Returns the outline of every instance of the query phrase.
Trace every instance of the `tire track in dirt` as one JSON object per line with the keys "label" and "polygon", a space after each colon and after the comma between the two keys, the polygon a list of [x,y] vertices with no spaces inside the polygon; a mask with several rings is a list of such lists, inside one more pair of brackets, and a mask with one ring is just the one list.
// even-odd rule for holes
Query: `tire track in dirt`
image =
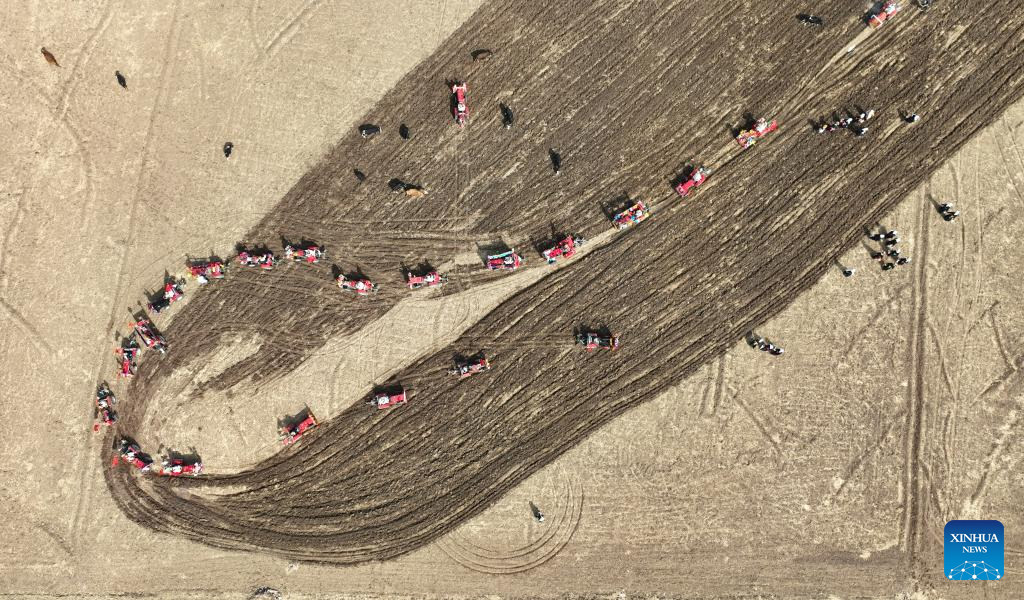
{"label": "tire track in dirt", "polygon": [[[119,271],[115,286],[114,301],[122,296],[127,275],[129,253],[136,239],[136,229],[133,224],[138,215],[138,209],[142,201],[142,191],[148,178],[148,172],[151,167],[151,158],[153,134],[160,110],[169,88],[169,74],[172,69],[172,50],[176,47],[181,25],[179,0],[174,3],[172,10],[172,18],[163,54],[164,59],[161,63],[160,83],[145,134],[142,151],[142,160],[139,167],[139,173],[129,206],[127,230],[128,238],[121,258]],[[106,329],[113,329],[116,318],[117,308],[114,307]]]}
{"label": "tire track in dirt", "polygon": [[[62,127],[75,143],[81,159],[85,183],[84,199],[81,204],[82,226],[86,227],[87,219],[83,217],[88,213],[95,202],[96,190],[93,184],[95,164],[86,146],[85,138],[75,123],[68,114],[70,100],[78,80],[76,76],[80,65],[89,60],[98,40],[109,24],[111,15],[109,2],[95,30],[76,57],[56,102],[37,84],[13,68],[5,67],[16,80],[32,92],[32,96],[38,105],[53,117],[53,126],[44,137],[54,143],[54,132]],[[31,176],[25,193],[19,194],[16,200],[14,218],[9,228],[4,232],[0,248],[0,305],[10,320],[23,330],[27,339],[48,359],[53,360],[58,356],[57,350],[22,311],[5,298],[9,283],[8,269],[11,257],[10,244],[15,240],[24,219],[31,212],[26,208],[42,176],[42,171],[37,168]],[[77,544],[80,536],[82,504],[89,495],[81,492],[73,514],[69,533],[72,544]],[[95,471],[89,465],[95,465],[94,460],[86,456],[87,452],[83,452],[80,457],[77,472],[81,474],[78,485],[78,490],[84,490]],[[90,448],[88,441],[81,447]],[[83,437],[92,438],[91,432]]]}
{"label": "tire track in dirt", "polygon": [[[822,114],[866,96],[877,106],[891,106],[940,81],[947,86],[919,102],[927,121],[874,138],[814,136],[804,125],[805,113],[781,112],[782,131],[748,151],[735,154],[693,198],[608,241],[507,300],[454,343],[414,362],[395,377],[414,392],[408,405],[383,413],[352,405],[293,446],[243,472],[184,481],[137,477],[126,469],[106,470],[107,483],[118,506],[130,518],[154,530],[179,535],[218,547],[265,551],[298,560],[346,564],[395,557],[437,539],[481,511],[598,428],[725,353],[744,334],[777,313],[822,276],[836,258],[975,133],[1022,96],[1024,17],[1009,1],[995,2],[982,17],[965,2],[947,2],[929,13],[929,35],[918,35],[915,18],[884,36],[885,50],[858,57],[857,72],[869,75],[805,84],[803,77],[860,31],[855,23],[812,36],[798,25],[781,26],[803,8],[792,2],[746,9],[754,28],[734,28],[727,9],[700,4],[665,15],[645,1],[622,4],[607,26],[579,27],[611,12],[611,0],[565,8],[520,0],[482,7],[446,47],[408,76],[368,114],[367,121],[409,123],[419,134],[407,142],[345,140],[252,231],[251,242],[308,237],[326,245],[344,265],[365,264],[385,285],[371,304],[325,295],[317,312],[291,313],[282,309],[302,297],[261,297],[253,273],[241,273],[191,301],[166,330],[173,349],[166,357],[147,357],[136,378],[121,430],[131,433],[145,414],[145,399],[180,370],[214,352],[220,343],[193,314],[213,314],[242,328],[266,324],[308,336],[286,354],[272,344],[234,367],[222,384],[259,374],[272,378],[293,368],[332,337],[365,326],[406,296],[398,266],[424,256],[451,259],[451,241],[397,251],[355,216],[384,215],[397,222],[409,218],[476,219],[464,232],[485,239],[500,231],[523,240],[557,225],[590,237],[609,226],[599,204],[625,192],[644,199],[667,195],[664,176],[693,148],[723,138],[714,98],[763,114],[782,96]],[[459,133],[443,115],[448,99],[441,82],[482,38],[506,48],[514,35],[522,44],[480,65],[461,66],[477,107],[511,87],[524,93],[522,139],[510,140],[471,123]],[[617,353],[589,354],[566,346],[529,344],[530,340],[559,339],[581,322],[613,324],[624,338]],[[468,347],[502,347],[490,372],[463,382],[444,377],[451,355]],[[395,200],[383,184],[389,174],[416,176],[432,193],[420,201]],[[658,69],[672,53],[685,52],[700,57],[702,85],[692,85],[693,73]],[[375,186],[338,183],[359,163],[389,165]],[[548,146],[571,149],[562,175],[554,179],[541,153]],[[495,154],[526,156],[532,148],[538,158],[507,177]],[[454,142],[474,177],[460,182],[443,150]],[[969,53],[978,58],[950,78],[941,66]],[[546,52],[557,46],[576,48],[557,65],[545,64]],[[679,49],[676,36],[654,36],[657,31],[693,31],[692,45]],[[906,539],[917,539],[918,507],[908,505]],[[951,42],[940,32],[962,22],[973,25]],[[921,434],[908,443],[908,464],[915,465]],[[573,78],[579,69],[608,77]],[[842,8],[859,15],[861,4],[848,2]],[[637,93],[660,86],[673,93]],[[572,123],[557,117],[576,111]],[[316,287],[298,293],[320,297]]]}
{"label": "tire track in dirt", "polygon": [[524,572],[540,566],[553,558],[567,545],[578,528],[582,518],[584,492],[578,477],[564,474],[564,487],[560,503],[551,510],[546,512],[545,531],[538,538],[521,546],[498,551],[490,546],[483,546],[469,539],[457,530],[438,542],[438,547],[454,561],[470,570],[487,574],[508,574]]}
{"label": "tire track in dirt", "polygon": [[[82,160],[87,189],[85,205],[89,205],[94,201],[95,191],[90,185],[95,166],[84,142],[84,137],[72,120],[68,118],[65,111],[58,112],[52,107],[55,101],[36,83],[21,71],[0,62],[0,68],[6,71],[25,88],[30,91],[35,103],[54,118],[54,130],[62,125],[67,133],[75,143]],[[16,197],[13,221],[4,232],[0,244],[0,296],[5,293],[9,284],[8,266],[10,257],[9,247],[19,229],[27,211],[26,206],[42,175],[38,167],[32,174],[28,185]]]}
{"label": "tire track in dirt", "polygon": [[[922,463],[930,487],[937,490],[936,479],[941,484],[944,475],[951,472],[952,465],[948,461],[959,441],[959,431],[963,406],[962,389],[967,378],[963,377],[964,368],[969,366],[973,355],[964,351],[968,344],[973,322],[991,310],[991,307],[983,309],[979,317],[974,316],[974,307],[980,296],[980,285],[985,278],[983,261],[974,260],[974,268],[968,268],[969,237],[971,232],[964,221],[959,221],[960,241],[957,268],[955,272],[955,297],[952,303],[958,313],[967,317],[960,319],[959,341],[952,346],[957,349],[955,378],[949,375],[943,341],[949,339],[953,325],[948,323],[941,335],[929,317],[928,326],[936,352],[940,372],[947,389],[950,402],[948,408],[944,407],[942,395],[936,394],[933,411],[937,419],[945,412],[938,444],[944,460],[942,464],[946,469],[927,468],[931,461]],[[956,204],[963,207],[965,195],[963,188],[972,188],[976,197],[978,191],[981,157],[979,151],[973,154],[973,163],[960,174],[958,167],[966,160],[962,153],[951,165],[955,183],[952,200]],[[984,256],[984,239],[985,219],[979,218],[969,223],[977,233],[973,246],[974,254]],[[964,278],[973,278],[973,287],[963,308],[964,287],[971,282],[964,283]],[[973,181],[967,181],[966,175],[973,175]],[[984,215],[984,208],[979,207],[978,214]],[[941,514],[943,522],[947,515]],[[936,215],[928,214],[933,220]],[[1002,146],[995,142],[994,147]]]}
{"label": "tire track in dirt", "polygon": [[[1017,432],[1020,421],[1020,413],[1015,408],[1010,410],[1008,416],[998,429],[999,435],[993,442],[984,462],[984,466],[977,483],[965,503],[965,507],[969,512],[975,512],[977,504],[985,494],[990,480],[1002,469],[1008,468],[998,463],[1004,450],[1010,445],[1010,441]],[[1013,403],[1019,408],[1021,399],[1016,398]],[[1013,464],[1009,463],[1011,468]]]}
{"label": "tire track in dirt", "polygon": [[722,355],[716,360],[708,364],[708,373],[698,410],[697,416],[714,416],[721,405],[721,400],[725,389],[726,371],[727,370],[726,363],[727,355]]}
{"label": "tire track in dirt", "polygon": [[[840,477],[841,483],[833,489],[829,496],[829,502],[835,501],[842,493],[851,480],[869,460],[873,455],[879,451],[889,438],[898,421],[894,418],[880,435],[863,449],[858,452],[856,456],[847,466]],[[901,417],[897,413],[896,418]]]}
{"label": "tire track in dirt", "polygon": [[[176,0],[173,9],[173,16],[168,31],[159,80],[161,82],[151,112],[142,148],[142,160],[139,165],[139,172],[130,202],[126,228],[128,238],[119,259],[118,273],[113,293],[110,297],[112,311],[105,330],[112,330],[117,316],[119,299],[123,297],[129,266],[129,260],[136,233],[135,222],[142,199],[141,195],[146,180],[151,154],[151,147],[154,130],[159,111],[168,90],[169,79],[168,75],[171,70],[171,50],[176,46],[180,23],[180,0]],[[87,494],[80,494],[72,514],[72,529],[75,542],[81,539],[86,524],[83,518],[91,495]],[[109,362],[109,355],[104,352],[97,355],[94,381],[100,382],[109,379],[102,374]],[[102,442],[105,452],[110,450],[109,435],[105,435]],[[109,12],[105,12],[101,25],[104,31],[110,17]],[[83,464],[79,472],[87,474],[90,470],[83,457]]]}
{"label": "tire track in dirt", "polygon": [[81,67],[87,64],[91,59],[97,45],[111,23],[113,15],[113,0],[108,0],[104,4],[102,13],[96,26],[76,55],[68,75],[68,79],[59,95],[56,112],[59,121],[64,121],[77,142],[82,153],[86,171],[85,183],[86,191],[80,210],[82,232],[88,228],[88,222],[87,215],[91,215],[97,194],[94,186],[95,176],[95,165],[86,149],[83,136],[72,126],[67,114],[70,107],[70,102],[80,80],[78,73]]}
{"label": "tire track in dirt", "polygon": [[280,48],[287,44],[296,33],[301,29],[321,3],[321,0],[306,0],[301,6],[299,10],[289,18],[285,25],[274,32],[269,42],[264,45],[262,49],[262,54],[267,58],[273,58],[277,53]]}
{"label": "tire track in dirt", "polygon": [[918,213],[916,255],[912,293],[913,318],[910,326],[908,350],[910,354],[908,361],[910,376],[908,406],[904,431],[906,462],[903,478],[904,488],[903,494],[904,510],[902,543],[906,559],[915,578],[921,576],[917,571],[916,556],[917,546],[920,540],[922,515],[920,478],[922,465],[922,452],[926,437],[925,412],[925,394],[926,348],[928,332],[928,264],[930,207],[922,206]]}

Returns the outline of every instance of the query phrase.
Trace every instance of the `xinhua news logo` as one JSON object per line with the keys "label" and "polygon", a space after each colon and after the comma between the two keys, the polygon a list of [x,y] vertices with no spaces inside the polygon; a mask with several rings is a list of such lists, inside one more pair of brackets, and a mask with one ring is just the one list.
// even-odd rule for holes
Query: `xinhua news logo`
{"label": "xinhua news logo", "polygon": [[1004,573],[1004,528],[1001,522],[996,520],[954,520],[947,523],[944,530],[944,560],[945,576],[951,580],[1000,580]]}

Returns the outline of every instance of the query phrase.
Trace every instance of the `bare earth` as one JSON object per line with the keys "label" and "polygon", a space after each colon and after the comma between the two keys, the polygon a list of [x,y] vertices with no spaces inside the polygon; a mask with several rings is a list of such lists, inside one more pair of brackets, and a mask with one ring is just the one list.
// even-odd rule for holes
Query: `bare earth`
{"label": "bare earth", "polygon": [[[1024,593],[1014,559],[1021,556],[1020,373],[1023,358],[1019,233],[1024,215],[1024,104],[1016,103],[930,175],[883,221],[900,231],[913,265],[882,274],[860,246],[840,258],[859,272],[846,280],[834,268],[784,311],[755,328],[788,348],[784,357],[769,358],[739,343],[684,379],[658,381],[669,390],[628,411],[513,487],[487,509],[453,493],[476,516],[399,559],[341,568],[206,546],[138,526],[117,509],[103,475],[135,486],[137,479],[99,459],[111,436],[93,433],[91,395],[98,378],[113,379],[112,339],[166,270],[180,273],[186,255],[228,254],[251,230],[301,236],[302,219],[271,209],[282,196],[306,202],[324,181],[295,185],[340,138],[334,157],[367,151],[351,138],[361,115],[473,13],[479,3],[396,2],[362,3],[190,7],[186,2],[159,13],[117,5],[69,8],[61,15],[9,5],[4,13],[2,182],[0,186],[0,309],[5,420],[32,425],[1,443],[0,497],[11,514],[0,523],[0,589],[15,595],[151,595],[240,598],[264,584],[298,597],[326,594],[548,595],[663,592],[681,596],[890,597],[918,592],[927,597],[1014,597]],[[236,289],[248,281],[267,286],[261,298],[290,297],[322,282],[325,269],[286,266],[262,279],[247,273],[215,290],[187,288],[189,304],[157,322],[168,330],[174,357],[201,355],[202,367],[173,368],[147,355],[145,399],[120,383],[126,421],[147,449],[196,447],[215,476],[205,488],[160,487],[155,491],[209,503],[250,483],[227,475],[276,459],[275,420],[308,404],[321,419],[352,415],[370,387],[417,363],[440,370],[454,340],[491,347],[497,370],[472,384],[509,392],[528,381],[531,356],[576,361],[587,374],[613,370],[609,356],[580,356],[555,333],[526,331],[509,348],[471,328],[506,299],[522,303],[547,270],[536,268],[512,277],[488,278],[455,264],[472,262],[472,243],[495,233],[519,242],[544,235],[547,215],[525,213],[559,186],[528,183],[545,171],[545,144],[578,144],[584,133],[561,138],[528,121],[514,143],[538,152],[434,182],[427,208],[450,221],[410,229],[410,219],[374,216],[365,228],[415,242],[386,253],[378,245],[337,240],[338,260],[395,262],[426,258],[451,266],[456,284],[446,295],[397,293],[397,275],[381,268],[390,313],[312,344],[287,328],[315,303],[267,308],[270,336],[220,315],[251,306]],[[367,163],[394,167],[371,173],[370,190],[352,192],[351,161],[339,161],[337,195],[373,204],[393,201],[383,184],[389,176],[428,177],[447,168],[423,153],[431,146],[447,149],[460,143],[444,118],[444,87],[402,116],[399,93],[372,114],[388,128]],[[948,518],[1002,519],[1008,537],[1007,580],[968,589],[941,580],[941,528]],[[713,163],[729,144],[725,125],[690,122],[649,127],[684,130],[654,176],[615,186],[602,201],[627,190],[672,205],[664,180],[687,159]],[[735,179],[805,142],[853,148],[854,138],[816,139],[798,119],[885,94],[853,88],[822,97],[788,116],[788,138],[718,176]],[[595,219],[593,174],[567,172],[569,197],[546,197],[542,205],[596,240],[578,270],[595,264],[607,224]],[[874,54],[909,51],[905,38],[950,17],[908,11],[905,20],[862,43]],[[460,211],[498,192],[488,187],[514,164],[520,172],[504,179],[520,198],[511,213],[485,208],[462,227],[440,208],[457,200]],[[299,368],[264,380],[223,378],[265,346],[301,358]],[[468,132],[482,149],[499,134],[495,111],[482,100]],[[829,44],[841,46],[859,33],[852,4],[837,10]],[[624,239],[637,241],[692,217],[674,208]],[[737,189],[702,188],[683,211],[724,205]],[[965,216],[951,225],[939,220],[928,198],[955,202]],[[327,427],[284,456],[290,461],[332,441]],[[396,118],[413,126],[415,150],[397,151]],[[458,423],[465,413],[435,402],[433,418]],[[460,74],[431,72],[429,61],[407,86]],[[448,53],[466,61],[467,50],[496,41],[470,39]],[[629,362],[644,353],[622,322]],[[606,175],[643,174],[645,167],[625,161]],[[894,106],[884,106],[887,136],[898,135]],[[212,335],[176,345],[175,330],[202,332]],[[549,516],[542,526],[529,519],[530,500]],[[62,64],[47,66],[37,47],[45,44]],[[415,391],[414,402],[428,397],[429,371]],[[113,70],[127,74],[128,90],[116,87]],[[226,161],[219,148],[230,139],[237,152]],[[949,44],[972,33],[950,28]],[[316,488],[315,470],[297,483]],[[485,65],[514,66],[497,55]],[[176,522],[188,536],[203,529]],[[390,510],[383,493],[376,514]],[[557,276],[572,280],[575,264]]]}

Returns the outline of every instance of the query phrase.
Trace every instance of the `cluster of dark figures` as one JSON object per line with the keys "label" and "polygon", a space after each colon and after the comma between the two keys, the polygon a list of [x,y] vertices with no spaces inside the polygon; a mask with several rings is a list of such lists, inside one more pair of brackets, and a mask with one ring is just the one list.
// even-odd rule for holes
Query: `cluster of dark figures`
{"label": "cluster of dark figures", "polygon": [[[868,239],[874,242],[878,242],[880,246],[878,250],[870,249],[872,258],[880,263],[882,270],[887,271],[899,266],[905,265],[911,262],[910,258],[902,255],[897,246],[900,240],[896,231],[879,226],[879,231],[875,232],[867,231]],[[935,203],[935,207],[944,221],[949,222],[956,220],[962,214],[950,203]],[[836,258],[835,263],[840,269],[844,277],[850,277],[854,275],[855,269],[844,266]]]}
{"label": "cluster of dark figures", "polygon": [[849,113],[844,117],[838,117],[834,114],[831,121],[827,120],[823,120],[815,126],[815,132],[820,134],[825,133],[830,133],[842,129],[847,129],[851,131],[858,137],[866,135],[868,131],[867,123],[875,114],[874,108],[866,110],[858,110],[856,117]]}
{"label": "cluster of dark figures", "polygon": [[956,210],[952,204],[948,203],[942,203],[936,207],[944,221],[950,222],[955,220],[961,215],[960,211]]}
{"label": "cluster of dark figures", "polygon": [[880,232],[868,234],[869,239],[879,243],[881,247],[878,251],[872,251],[871,258],[879,262],[883,271],[888,271],[898,266],[902,266],[910,263],[910,258],[902,255],[897,246],[900,240],[896,231],[882,228]]}
{"label": "cluster of dark figures", "polygon": [[820,27],[824,26],[824,20],[820,17],[815,15],[805,14],[799,14],[796,18],[800,21],[805,25],[815,27]]}
{"label": "cluster of dark figures", "polygon": [[747,336],[747,342],[751,347],[775,356],[781,355],[785,352],[783,348],[774,344],[763,337],[756,335],[751,331]]}
{"label": "cluster of dark figures", "polygon": [[[823,18],[819,16],[803,13],[797,15],[797,19],[806,26],[817,27],[823,27],[825,23]],[[916,0],[917,5],[921,11],[927,11],[931,6],[933,0]]]}

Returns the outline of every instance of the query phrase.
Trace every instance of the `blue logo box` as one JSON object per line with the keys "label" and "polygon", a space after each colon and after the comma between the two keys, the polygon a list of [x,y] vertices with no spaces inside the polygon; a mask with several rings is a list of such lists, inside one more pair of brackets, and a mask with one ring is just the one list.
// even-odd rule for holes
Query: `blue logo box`
{"label": "blue logo box", "polygon": [[952,520],[947,523],[944,529],[944,572],[948,580],[1001,580],[1004,574],[1004,525],[998,520]]}

